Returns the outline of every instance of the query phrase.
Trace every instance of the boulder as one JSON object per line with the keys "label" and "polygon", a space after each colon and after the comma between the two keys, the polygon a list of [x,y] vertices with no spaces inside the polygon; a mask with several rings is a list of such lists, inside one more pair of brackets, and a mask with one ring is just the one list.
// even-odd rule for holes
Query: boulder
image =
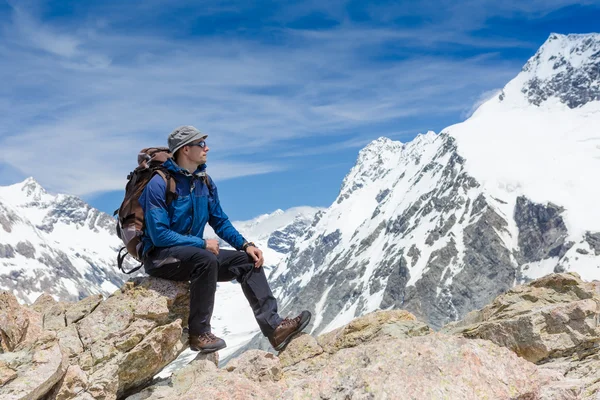
{"label": "boulder", "polygon": [[187,336],[183,334],[183,324],[187,324],[189,305],[188,284],[147,277],[130,280],[118,291],[105,300],[100,296],[91,296],[75,303],[57,302],[47,295],[43,295],[30,307],[19,305],[15,297],[6,292],[0,293],[0,337],[2,341],[2,352],[0,356],[0,399],[22,398],[33,399],[43,397],[47,399],[116,399],[122,397],[128,392],[145,385],[166,365],[175,359],[186,346]]}
{"label": "boulder", "polygon": [[25,345],[20,345],[17,351],[0,354],[0,398],[4,400],[30,399],[34,400],[42,398],[64,375],[68,366],[68,359],[61,351],[56,335],[52,332],[46,331],[33,342]]}
{"label": "boulder", "polygon": [[583,282],[576,273],[562,273],[549,275],[524,285],[517,286],[495,299],[492,303],[480,310],[471,312],[460,322],[449,324],[442,331],[470,338],[486,339],[511,350],[531,362],[540,363],[552,358],[567,356],[593,348],[600,338],[600,329],[598,322],[600,303],[598,284]]}
{"label": "boulder", "polygon": [[[238,361],[238,366],[230,372],[218,369],[211,360],[195,360],[173,374],[168,381],[149,387],[134,395],[127,397],[128,400],[163,399],[194,400],[201,399],[217,399],[221,400],[234,399],[272,399],[281,398],[281,389],[277,384],[268,380],[260,381],[254,377],[248,377],[248,371],[255,371],[260,367],[268,369],[272,368],[273,363],[261,362],[260,366],[248,365],[246,362],[258,359],[268,360],[268,356],[255,353],[245,357],[245,361]],[[258,372],[262,376],[269,375]],[[255,352],[266,353],[259,350]]]}
{"label": "boulder", "polygon": [[600,353],[598,345],[600,338],[600,282],[583,282],[578,274],[572,272],[548,275],[524,285],[517,286],[497,298],[489,305],[480,310],[471,312],[461,321],[449,324],[442,331],[468,338],[485,339],[511,350],[523,358],[539,365],[541,369],[557,373],[564,378],[562,382],[551,387],[564,389],[573,392],[581,391],[580,398],[595,398],[599,395],[600,365]]}
{"label": "boulder", "polygon": [[281,380],[282,370],[282,366],[278,359],[278,357],[271,353],[259,350],[249,350],[239,357],[228,363],[226,370],[229,372],[236,372],[244,375],[249,379],[254,379],[260,382],[267,381],[275,382]]}
{"label": "boulder", "polygon": [[0,353],[13,351],[21,344],[24,346],[33,342],[38,338],[42,330],[42,317],[40,313],[22,306],[18,302],[15,296],[8,292],[0,292]]}
{"label": "boulder", "polygon": [[439,334],[432,334],[426,336],[398,339],[381,340],[343,349],[333,354],[323,367],[301,379],[296,375],[289,398],[329,398],[333,399],[354,398],[387,398],[402,399],[431,398],[470,399],[537,398],[546,382],[539,374],[535,365],[519,358],[515,354],[488,341],[475,341]]}
{"label": "boulder", "polygon": [[415,316],[409,312],[404,310],[391,310],[386,312],[379,312],[371,313],[355,319],[345,326],[320,336],[318,340],[321,347],[326,351],[330,353],[335,352],[343,348],[353,347],[362,343],[368,342],[378,338],[404,338],[425,335],[433,332],[429,326],[422,322],[417,320]]}
{"label": "boulder", "polygon": [[324,352],[324,351],[317,339],[303,332],[295,337],[292,342],[294,344],[286,347],[285,351],[279,353],[279,359],[282,367],[288,367],[298,363],[318,356]]}
{"label": "boulder", "polygon": [[[96,305],[92,300],[66,310],[65,316],[69,315],[68,321],[74,321],[81,344],[82,351],[77,354],[75,338],[72,333],[67,333],[68,326],[60,332],[63,344],[72,356],[70,363],[79,366],[87,382],[86,392],[94,398],[115,399],[150,382],[155,374],[179,355],[186,345],[182,335],[183,330],[182,321],[186,321],[189,304],[188,283],[176,282],[150,277],[129,280],[121,289],[104,301]],[[71,389],[58,387],[55,392],[70,393]],[[91,310],[90,314],[80,318],[87,310]]]}

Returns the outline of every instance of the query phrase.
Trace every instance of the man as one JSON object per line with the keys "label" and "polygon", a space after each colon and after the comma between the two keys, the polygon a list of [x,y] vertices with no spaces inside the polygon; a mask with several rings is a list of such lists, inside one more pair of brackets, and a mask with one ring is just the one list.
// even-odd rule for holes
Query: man
{"label": "man", "polygon": [[[225,348],[226,342],[212,334],[210,322],[213,310],[217,282],[237,279],[253,311],[260,329],[277,351],[283,350],[292,337],[306,327],[312,315],[306,310],[296,317],[283,319],[277,314],[277,303],[270,290],[263,267],[263,252],[242,236],[233,226],[221,208],[216,186],[210,177],[205,173],[208,148],[206,141],[207,136],[192,126],[183,126],[174,130],[168,137],[168,145],[173,157],[162,164],[176,182],[176,197],[167,205],[166,197],[167,189],[165,180],[159,175],[154,175],[139,198],[145,216],[145,231],[142,239],[145,271],[151,276],[180,281],[191,281],[190,288],[189,342],[191,350],[209,353]],[[237,250],[221,250],[217,239],[202,239],[204,228],[208,221],[216,234]]]}

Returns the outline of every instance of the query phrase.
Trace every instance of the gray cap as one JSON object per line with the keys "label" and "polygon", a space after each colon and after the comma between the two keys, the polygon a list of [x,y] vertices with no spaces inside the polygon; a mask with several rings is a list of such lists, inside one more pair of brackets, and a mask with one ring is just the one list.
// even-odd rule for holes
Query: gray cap
{"label": "gray cap", "polygon": [[178,150],[182,147],[194,141],[202,139],[206,139],[208,135],[201,133],[199,130],[192,126],[180,126],[171,132],[168,138],[168,145],[170,152],[174,154]]}

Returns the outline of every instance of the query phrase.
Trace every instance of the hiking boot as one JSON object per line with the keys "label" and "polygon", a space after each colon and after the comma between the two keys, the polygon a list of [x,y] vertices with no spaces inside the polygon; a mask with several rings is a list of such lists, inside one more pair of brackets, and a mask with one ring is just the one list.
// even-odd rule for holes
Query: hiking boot
{"label": "hiking boot", "polygon": [[277,351],[282,351],[287,345],[294,335],[301,332],[308,324],[311,318],[311,312],[304,310],[296,317],[292,319],[286,318],[278,325],[274,331],[268,338],[271,345]]}
{"label": "hiking boot", "polygon": [[211,353],[222,349],[226,347],[226,344],[224,340],[215,336],[214,334],[209,332],[196,335],[189,335],[189,343],[190,349],[194,351],[198,351],[202,353]]}

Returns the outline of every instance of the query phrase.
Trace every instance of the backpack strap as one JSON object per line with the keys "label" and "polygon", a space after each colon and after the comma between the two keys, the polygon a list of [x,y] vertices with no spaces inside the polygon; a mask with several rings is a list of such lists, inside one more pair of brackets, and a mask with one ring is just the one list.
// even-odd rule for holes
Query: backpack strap
{"label": "backpack strap", "polygon": [[208,174],[204,174],[202,177],[202,182],[207,186],[209,193],[210,196],[212,197],[214,194],[214,189],[212,184],[211,183],[212,179],[210,179]]}
{"label": "backpack strap", "polygon": [[117,260],[118,266],[119,269],[126,274],[130,274],[135,272],[140,269],[143,265],[143,263],[142,263],[138,266],[134,268],[129,271],[126,271],[123,267],[123,262],[126,256],[129,254],[126,247],[122,247],[119,252],[117,256]]}
{"label": "backpack strap", "polygon": [[168,206],[172,201],[177,199],[178,195],[176,191],[176,182],[169,172],[161,168],[157,168],[155,173],[161,176],[164,180],[167,186],[165,198]]}

